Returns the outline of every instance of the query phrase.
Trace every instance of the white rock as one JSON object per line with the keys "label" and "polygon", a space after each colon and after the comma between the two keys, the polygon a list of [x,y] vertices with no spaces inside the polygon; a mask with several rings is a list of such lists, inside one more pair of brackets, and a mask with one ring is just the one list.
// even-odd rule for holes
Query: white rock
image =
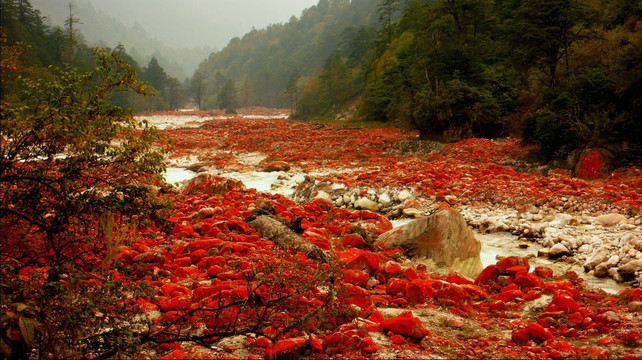
{"label": "white rock", "polygon": [[350,196],[346,194],[344,194],[343,197],[343,203],[346,204],[350,204],[351,200]]}
{"label": "white rock", "polygon": [[391,201],[391,200],[388,194],[386,193],[384,193],[379,196],[379,202],[382,206],[386,206],[390,205]]}
{"label": "white rock", "polygon": [[569,251],[567,247],[560,243],[558,243],[551,247],[549,251],[549,257],[553,258],[558,257],[569,254]]}
{"label": "white rock", "polygon": [[606,266],[610,268],[616,266],[620,261],[620,257],[617,255],[612,255],[605,263]]}
{"label": "white rock", "polygon": [[606,226],[612,226],[616,225],[622,221],[623,221],[627,220],[625,216],[621,214],[617,214],[611,213],[612,214],[608,214],[602,215],[597,217],[596,222],[599,224]]}
{"label": "white rock", "polygon": [[592,246],[588,244],[584,244],[578,248],[577,251],[579,253],[583,254],[587,254],[591,252],[592,250]]}
{"label": "white rock", "polygon": [[339,196],[335,201],[336,206],[340,207],[341,206],[344,204],[344,200],[343,196]]}
{"label": "white rock", "polygon": [[332,196],[324,191],[318,191],[317,196],[316,194],[315,199],[321,199],[328,202],[332,203]]}
{"label": "white rock", "polygon": [[420,217],[424,216],[424,213],[421,211],[417,209],[413,208],[405,208],[407,209],[403,209],[403,214],[410,216],[416,217]]}
{"label": "white rock", "polygon": [[342,183],[334,183],[332,186],[332,191],[334,191],[346,189],[346,185]]}
{"label": "white rock", "polygon": [[605,249],[600,249],[591,256],[584,264],[584,270],[588,271],[603,263],[608,257],[608,251]]}
{"label": "white rock", "polygon": [[550,222],[550,226],[561,228],[567,226],[573,218],[572,215],[568,214],[559,214],[555,215],[554,220]]}
{"label": "white rock", "polygon": [[403,202],[409,199],[412,195],[409,191],[404,189],[398,193],[398,199],[402,202]]}
{"label": "white rock", "polygon": [[374,211],[378,211],[379,209],[379,204],[367,198],[360,198],[354,203],[354,207],[360,209]]}

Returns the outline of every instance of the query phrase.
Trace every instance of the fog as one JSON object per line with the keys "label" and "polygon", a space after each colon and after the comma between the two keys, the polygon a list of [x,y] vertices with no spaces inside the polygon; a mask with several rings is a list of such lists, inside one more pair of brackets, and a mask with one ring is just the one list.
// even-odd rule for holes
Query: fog
{"label": "fog", "polygon": [[[259,29],[271,24],[286,22],[293,16],[300,17],[302,10],[316,4],[319,0],[151,0],[72,0],[72,3],[90,2],[97,11],[113,17],[127,26],[135,26],[151,38],[155,38],[169,46],[179,48],[201,46],[205,46],[221,49],[235,36],[242,36],[254,27]],[[69,0],[40,0],[32,3],[48,8],[68,6]],[[53,19],[55,23],[60,24],[61,19]],[[84,23],[83,27],[91,25]]]}

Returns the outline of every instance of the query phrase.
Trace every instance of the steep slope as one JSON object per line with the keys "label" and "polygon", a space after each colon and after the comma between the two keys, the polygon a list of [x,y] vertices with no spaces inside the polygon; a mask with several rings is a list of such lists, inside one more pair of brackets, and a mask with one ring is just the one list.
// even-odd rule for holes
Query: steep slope
{"label": "steep slope", "polygon": [[[97,10],[91,4],[81,0],[72,1],[74,15],[80,19],[79,29],[85,39],[90,46],[100,46],[114,48],[120,43],[124,45],[127,50],[140,65],[146,64],[152,56],[155,56],[170,75],[182,79],[191,74],[201,61],[214,50],[206,46],[181,49],[170,47],[157,38],[150,38],[137,22],[130,26],[124,24],[116,19]],[[69,15],[69,2],[65,0],[31,0],[32,5],[41,11],[42,15],[46,16],[52,26],[63,26]]]}
{"label": "steep slope", "polygon": [[272,25],[260,30],[254,29],[242,37],[232,39],[224,49],[211,55],[199,68],[206,84],[210,86],[204,97],[204,107],[212,108],[217,106],[217,95],[223,84],[223,78],[232,80],[238,85],[240,106],[257,105],[272,107],[290,107],[290,99],[286,90],[290,79],[301,78],[298,84],[303,85],[309,77],[317,75],[321,70],[326,59],[346,39],[345,28],[363,25],[372,27],[377,21],[377,1],[373,0],[320,0],[317,5],[303,11],[300,20],[293,16],[288,23]]}

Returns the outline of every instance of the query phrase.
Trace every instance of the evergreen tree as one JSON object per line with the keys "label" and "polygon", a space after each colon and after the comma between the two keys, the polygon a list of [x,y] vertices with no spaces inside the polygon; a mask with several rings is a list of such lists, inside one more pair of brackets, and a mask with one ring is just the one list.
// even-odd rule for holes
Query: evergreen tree
{"label": "evergreen tree", "polygon": [[228,80],[219,95],[218,100],[221,108],[225,110],[225,112],[231,114],[235,114],[238,105],[238,101],[237,92],[233,80]]}

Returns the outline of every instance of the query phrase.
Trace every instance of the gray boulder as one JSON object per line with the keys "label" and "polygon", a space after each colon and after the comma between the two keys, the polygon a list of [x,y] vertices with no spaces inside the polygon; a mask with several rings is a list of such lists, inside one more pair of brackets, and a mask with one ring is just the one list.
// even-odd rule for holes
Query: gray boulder
{"label": "gray boulder", "polygon": [[407,224],[384,233],[376,240],[375,245],[381,247],[402,247],[404,254],[415,261],[433,263],[439,269],[458,272],[466,276],[475,277],[480,273],[483,268],[480,257],[481,244],[467,225],[462,215],[451,208],[441,210],[430,216],[414,220]]}

